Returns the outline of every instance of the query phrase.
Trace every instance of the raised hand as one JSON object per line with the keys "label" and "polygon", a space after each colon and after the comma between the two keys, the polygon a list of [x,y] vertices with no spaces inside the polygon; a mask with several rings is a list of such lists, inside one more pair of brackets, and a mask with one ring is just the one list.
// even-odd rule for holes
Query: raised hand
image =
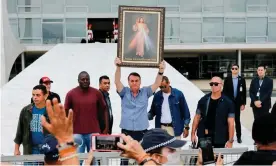
{"label": "raised hand", "polygon": [[46,101],[46,108],[50,121],[50,123],[47,122],[44,116],[42,116],[42,126],[46,128],[52,135],[54,135],[58,142],[60,144],[73,141],[73,114],[72,110],[69,110],[69,114],[67,118],[66,115],[66,113],[63,105],[58,103],[58,101],[55,97],[52,101],[53,102],[53,106],[51,105],[51,101],[49,100]]}

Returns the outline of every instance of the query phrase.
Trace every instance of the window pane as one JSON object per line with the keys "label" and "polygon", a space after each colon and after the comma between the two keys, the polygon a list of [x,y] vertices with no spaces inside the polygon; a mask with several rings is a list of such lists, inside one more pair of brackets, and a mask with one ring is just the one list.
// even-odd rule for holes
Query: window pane
{"label": "window pane", "polygon": [[246,42],[246,23],[244,22],[225,22],[225,42],[228,43],[242,43]]}
{"label": "window pane", "polygon": [[25,5],[40,6],[41,4],[41,0],[18,0],[18,5]]}
{"label": "window pane", "polygon": [[86,19],[80,18],[66,18],[66,23],[74,23],[72,24],[80,23],[81,24],[86,23]]}
{"label": "window pane", "polygon": [[165,36],[179,36],[179,18],[166,18],[165,23]]}
{"label": "window pane", "polygon": [[9,19],[10,25],[13,33],[16,38],[20,37],[19,36],[18,29],[18,20],[16,19]]}
{"label": "window pane", "polygon": [[87,5],[87,0],[66,0],[66,5],[71,6],[83,6]]}
{"label": "window pane", "polygon": [[85,37],[86,31],[86,19],[66,19],[66,36],[69,37]]}
{"label": "window pane", "polygon": [[246,12],[246,0],[224,0],[225,10],[225,12]]}
{"label": "window pane", "polygon": [[164,41],[165,44],[178,44],[179,42],[179,38],[165,38]]}
{"label": "window pane", "polygon": [[276,12],[276,1],[274,0],[268,0],[268,4],[269,12]]}
{"label": "window pane", "polygon": [[52,22],[50,23],[56,22],[54,23],[59,22],[57,23],[63,22],[63,19],[43,19],[43,22]]}
{"label": "window pane", "polygon": [[7,7],[8,13],[16,13],[17,11],[17,0],[7,0]]}
{"label": "window pane", "polygon": [[216,13],[220,13],[224,11],[223,1],[221,0],[202,0],[203,4],[203,12],[209,12]]}
{"label": "window pane", "polygon": [[70,37],[72,38],[69,37],[67,38],[66,39],[66,43],[80,43],[82,39],[86,39],[85,38],[81,37]]}
{"label": "window pane", "polygon": [[271,42],[276,42],[276,22],[269,22],[268,27],[268,41]]}
{"label": "window pane", "polygon": [[246,35],[249,36],[267,36],[267,18],[247,18],[247,28]]}
{"label": "window pane", "polygon": [[250,43],[263,43],[267,42],[267,37],[247,37],[247,41],[245,42]]}
{"label": "window pane", "polygon": [[71,7],[67,6],[65,10],[66,12],[73,13],[87,13],[88,12],[88,8],[84,6],[76,7],[75,6],[73,7],[69,6]]}
{"label": "window pane", "polygon": [[134,0],[112,0],[112,5],[131,5],[133,1]]}
{"label": "window pane", "polygon": [[181,3],[178,1],[182,1],[180,0],[158,0],[158,5],[170,5],[168,6],[173,5],[178,5]]}
{"label": "window pane", "polygon": [[89,0],[88,2],[89,12],[92,13],[104,13],[111,12],[111,1],[109,0],[101,0],[97,1],[97,5],[95,5],[95,1],[93,1]]}
{"label": "window pane", "polygon": [[43,44],[52,44],[63,43],[63,24],[59,23],[52,24],[48,23],[44,23],[43,25],[42,23],[43,30],[42,28],[43,32]]}
{"label": "window pane", "polygon": [[157,6],[157,0],[134,0],[132,4],[132,5],[143,6]]}
{"label": "window pane", "polygon": [[34,38],[43,36],[41,34],[41,19],[27,18],[23,19],[19,19],[19,25],[20,29],[19,33],[20,38]]}
{"label": "window pane", "polygon": [[64,13],[64,1],[62,0],[42,0],[43,3],[42,8],[43,6],[42,11],[44,13],[48,13],[46,14],[50,13],[48,14],[54,13],[52,14]]}
{"label": "window pane", "polygon": [[223,36],[223,18],[203,18],[203,35],[204,37],[213,36]]}
{"label": "window pane", "polygon": [[39,7],[18,7],[18,13],[40,13],[41,12],[41,8]]}
{"label": "window pane", "polygon": [[183,12],[200,12],[202,11],[201,0],[181,0],[180,3],[180,11]]}
{"label": "window pane", "polygon": [[20,41],[21,43],[30,44],[41,44],[41,39],[21,39]]}
{"label": "window pane", "polygon": [[267,0],[248,0],[247,3],[249,5],[267,5]]}
{"label": "window pane", "polygon": [[184,22],[186,23],[181,23],[181,27],[180,28],[181,32],[180,41],[182,43],[201,43],[202,41],[201,28],[201,26],[202,28],[201,23],[189,22]]}

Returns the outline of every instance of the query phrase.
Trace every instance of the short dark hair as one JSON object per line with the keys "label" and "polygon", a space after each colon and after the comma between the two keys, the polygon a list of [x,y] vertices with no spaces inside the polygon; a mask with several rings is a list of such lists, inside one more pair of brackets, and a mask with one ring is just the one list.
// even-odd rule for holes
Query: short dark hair
{"label": "short dark hair", "polygon": [[276,116],[270,113],[268,113],[254,120],[252,130],[252,137],[255,142],[264,145],[268,145],[268,144],[276,142],[276,120],[275,122]]}
{"label": "short dark hair", "polygon": [[80,79],[80,77],[82,74],[86,74],[90,77],[91,76],[87,73],[89,72],[83,71],[81,71],[78,76],[78,79]]}
{"label": "short dark hair", "polygon": [[162,78],[162,82],[165,81],[167,82],[165,83],[169,83],[169,80],[167,76],[163,76]]}
{"label": "short dark hair", "polygon": [[234,64],[233,63],[231,67],[237,66],[239,69],[239,65],[235,63]]}
{"label": "short dark hair", "polygon": [[105,75],[104,75],[99,78],[99,82],[100,84],[103,79],[108,79],[109,81],[109,77]]}
{"label": "short dark hair", "polygon": [[45,95],[47,94],[47,90],[45,86],[41,84],[39,85],[35,85],[37,86],[33,87],[33,90],[41,90],[44,96]]}
{"label": "short dark hair", "polygon": [[162,152],[162,148],[165,146],[161,146],[161,147],[148,151],[147,153],[152,154],[156,154],[154,153],[158,154],[161,154]]}
{"label": "short dark hair", "polygon": [[259,64],[257,67],[257,68],[262,67],[265,69],[266,69],[266,66],[263,64]]}
{"label": "short dark hair", "polygon": [[128,79],[129,81],[130,76],[134,76],[139,77],[140,80],[141,78],[141,77],[137,72],[133,72],[129,74]]}

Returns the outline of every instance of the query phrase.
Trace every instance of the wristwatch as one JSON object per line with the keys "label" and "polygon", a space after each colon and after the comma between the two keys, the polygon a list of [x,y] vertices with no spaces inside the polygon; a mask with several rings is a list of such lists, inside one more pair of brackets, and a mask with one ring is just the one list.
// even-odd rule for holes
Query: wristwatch
{"label": "wristwatch", "polygon": [[189,130],[190,129],[189,124],[185,125],[184,124],[184,129]]}

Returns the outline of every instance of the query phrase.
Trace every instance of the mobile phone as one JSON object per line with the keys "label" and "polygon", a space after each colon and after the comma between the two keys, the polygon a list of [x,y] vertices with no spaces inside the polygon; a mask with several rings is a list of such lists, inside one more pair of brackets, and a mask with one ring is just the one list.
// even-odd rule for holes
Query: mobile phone
{"label": "mobile phone", "polygon": [[107,135],[95,134],[97,135],[92,135],[92,141],[91,146],[92,144],[92,150],[95,151],[102,151],[106,152],[117,151],[121,151],[121,150],[117,145],[118,142],[122,142],[120,135]]}
{"label": "mobile phone", "polygon": [[211,144],[208,140],[206,144],[203,144],[205,145],[201,147],[202,153],[203,163],[204,165],[208,164],[215,163],[214,153],[212,145],[212,142]]}

